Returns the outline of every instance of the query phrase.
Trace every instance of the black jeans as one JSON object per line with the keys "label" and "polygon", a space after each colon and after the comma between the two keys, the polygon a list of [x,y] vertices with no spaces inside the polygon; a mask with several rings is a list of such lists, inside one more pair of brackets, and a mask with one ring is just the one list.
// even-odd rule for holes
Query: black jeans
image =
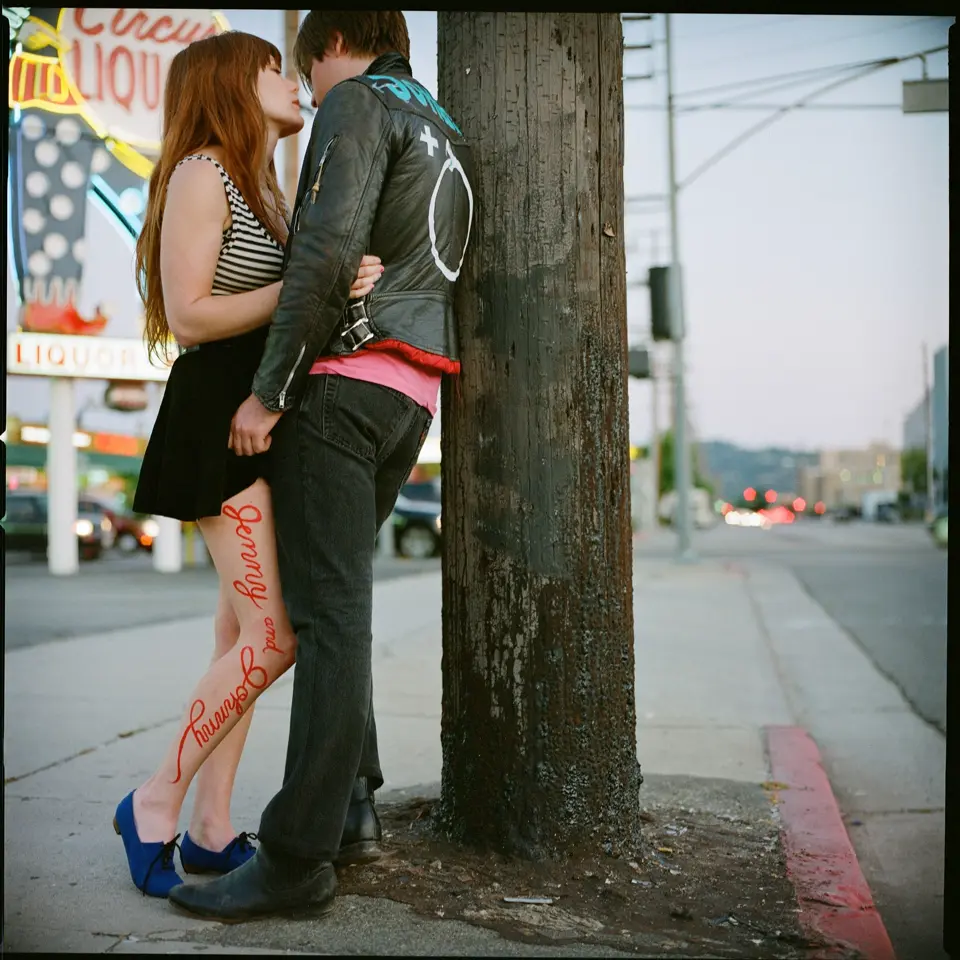
{"label": "black jeans", "polygon": [[311,375],[299,409],[285,414],[273,430],[271,480],[283,598],[298,642],[292,697],[291,719],[283,785],[264,810],[257,835],[271,849],[309,859],[332,860],[337,853],[355,778],[366,775],[373,790],[382,784],[372,703],[372,568],[377,531],[393,510],[399,491],[415,465],[432,420],[428,411],[401,393],[378,384],[332,375]]}

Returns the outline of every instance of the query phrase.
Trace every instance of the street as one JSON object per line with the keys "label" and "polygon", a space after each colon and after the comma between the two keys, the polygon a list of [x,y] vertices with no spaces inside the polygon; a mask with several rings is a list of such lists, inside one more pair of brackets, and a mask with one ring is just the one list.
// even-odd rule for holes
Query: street
{"label": "street", "polygon": [[[695,533],[694,544],[699,556],[733,562],[770,559],[789,568],[816,602],[857,641],[880,671],[894,682],[917,713],[944,734],[946,725],[947,587],[947,551],[937,548],[922,525],[838,524],[827,521],[802,521],[768,530],[720,527]],[[667,559],[674,552],[674,538],[658,530],[649,540],[641,539],[637,554]]]}
{"label": "street", "polygon": [[[107,631],[168,622],[206,615],[213,616],[217,598],[217,572],[210,566],[186,567],[177,574],[161,574],[153,570],[151,556],[143,552],[129,558],[112,551],[99,560],[81,563],[78,574],[71,577],[57,577],[50,574],[45,563],[40,561],[7,563],[5,579],[5,651],[78,636],[99,635]],[[377,556],[374,566],[374,580],[385,580],[439,568],[439,560],[418,560]]]}

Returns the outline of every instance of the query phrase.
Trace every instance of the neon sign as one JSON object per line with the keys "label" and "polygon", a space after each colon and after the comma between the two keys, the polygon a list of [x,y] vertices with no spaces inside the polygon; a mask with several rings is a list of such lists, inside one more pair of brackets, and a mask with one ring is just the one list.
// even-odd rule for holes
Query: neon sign
{"label": "neon sign", "polygon": [[8,79],[12,251],[22,307],[20,322],[26,332],[69,335],[100,334],[110,318],[99,306],[92,317],[80,317],[76,304],[86,258],[85,228],[87,199],[91,197],[126,238],[138,236],[146,197],[145,184],[160,148],[163,90],[170,61],[186,44],[230,28],[221,14],[211,10],[68,8],[3,8],[15,35]]}

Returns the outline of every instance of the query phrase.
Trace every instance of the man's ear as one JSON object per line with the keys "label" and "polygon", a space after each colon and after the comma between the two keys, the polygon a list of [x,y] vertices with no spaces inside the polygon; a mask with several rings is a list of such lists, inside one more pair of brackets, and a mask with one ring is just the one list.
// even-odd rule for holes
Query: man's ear
{"label": "man's ear", "polygon": [[333,32],[331,44],[332,50],[335,56],[341,56],[345,55],[349,52],[346,45],[342,32],[338,31]]}

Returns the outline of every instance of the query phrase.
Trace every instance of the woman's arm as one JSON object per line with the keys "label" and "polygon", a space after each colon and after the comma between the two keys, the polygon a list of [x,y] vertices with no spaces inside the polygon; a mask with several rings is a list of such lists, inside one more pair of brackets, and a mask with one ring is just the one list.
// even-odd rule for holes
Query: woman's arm
{"label": "woman's arm", "polygon": [[161,233],[161,278],[167,323],[180,345],[188,346],[245,333],[269,322],[278,299],[281,281],[240,294],[216,296],[211,294],[225,223],[230,214],[221,177],[212,163],[195,161],[185,164],[176,169],[170,179]]}
{"label": "woman's arm", "polygon": [[[176,169],[170,179],[161,233],[161,279],[168,325],[180,345],[191,346],[244,333],[269,323],[278,301],[282,281],[239,294],[213,296],[211,292],[225,223],[230,213],[220,175],[211,163],[191,162]],[[365,255],[350,291],[351,298],[360,298],[370,293],[383,272],[379,257]]]}

